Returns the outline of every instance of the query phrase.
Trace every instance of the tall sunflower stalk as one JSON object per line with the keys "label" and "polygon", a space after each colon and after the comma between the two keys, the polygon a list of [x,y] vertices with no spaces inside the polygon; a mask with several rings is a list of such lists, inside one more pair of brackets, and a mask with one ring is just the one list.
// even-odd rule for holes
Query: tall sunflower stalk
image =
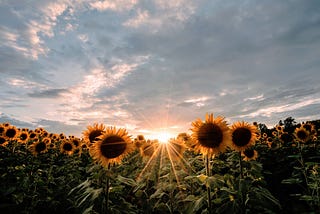
{"label": "tall sunflower stalk", "polygon": [[[224,117],[219,116],[214,119],[213,114],[206,114],[206,118],[204,122],[200,119],[198,119],[192,123],[192,127],[191,129],[192,133],[191,137],[194,143],[195,143],[194,148],[195,151],[203,154],[205,158],[204,164],[206,169],[207,176],[211,176],[211,171],[210,162],[211,158],[220,153],[224,152],[230,143],[231,139],[229,128],[226,121]],[[210,186],[207,186],[208,207],[209,213],[212,213],[211,196],[211,190]]]}
{"label": "tall sunflower stalk", "polygon": [[[210,159],[211,159],[208,154],[206,155],[205,156],[205,164],[206,172],[206,176],[210,177],[211,175],[210,171],[211,171],[210,163]],[[209,213],[212,213],[211,196],[211,189],[209,185],[207,185],[207,189],[208,205]]]}
{"label": "tall sunflower stalk", "polygon": [[105,204],[106,212],[108,212],[109,206],[109,200],[110,178],[110,169],[111,164],[116,164],[121,162],[124,157],[134,150],[133,144],[125,129],[116,129],[116,127],[108,127],[103,134],[99,136],[94,140],[93,144],[90,148],[90,154],[96,162],[100,163],[104,167],[106,168],[107,177],[106,184],[105,192],[106,200]]}
{"label": "tall sunflower stalk", "polygon": [[[111,176],[107,175],[106,181],[105,196],[105,201],[106,199],[105,203],[105,207],[106,213],[108,213],[109,203],[109,197],[110,181],[110,177]],[[109,172],[111,167],[110,164],[110,163],[108,164],[107,173]]]}
{"label": "tall sunflower stalk", "polygon": [[242,121],[240,122],[238,121],[233,124],[230,129],[231,131],[232,142],[231,145],[232,148],[239,153],[239,162],[240,178],[242,179],[244,178],[243,171],[242,155],[240,154],[243,152],[254,145],[257,138],[257,131],[258,133],[257,127],[246,122]]}
{"label": "tall sunflower stalk", "polygon": [[232,140],[231,143],[231,148],[233,148],[237,153],[238,151],[239,163],[239,171],[240,176],[239,183],[239,189],[241,196],[241,207],[242,207],[241,212],[242,214],[245,210],[245,192],[240,188],[242,187],[241,183],[243,182],[244,176],[243,170],[242,153],[243,152],[254,145],[257,138],[257,131],[258,133],[257,127],[246,122],[242,121],[240,122],[238,121],[233,124],[230,129],[231,133]]}

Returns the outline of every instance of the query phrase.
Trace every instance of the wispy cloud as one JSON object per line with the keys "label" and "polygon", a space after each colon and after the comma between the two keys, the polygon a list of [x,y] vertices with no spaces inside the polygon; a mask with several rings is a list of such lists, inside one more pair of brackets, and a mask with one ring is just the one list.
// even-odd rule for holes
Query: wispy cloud
{"label": "wispy cloud", "polygon": [[57,98],[61,96],[62,96],[63,93],[67,93],[69,91],[66,89],[48,89],[40,91],[36,91],[29,93],[28,92],[28,96],[35,98]]}
{"label": "wispy cloud", "polygon": [[88,4],[94,9],[96,9],[100,11],[109,10],[121,12],[122,11],[126,11],[131,9],[136,5],[138,1],[136,0],[107,0],[103,1],[93,1]]}
{"label": "wispy cloud", "polygon": [[0,111],[9,114],[14,119],[56,128],[65,126],[67,130],[79,130],[78,126],[84,126],[88,123],[99,121],[111,125],[127,127],[136,132],[174,126],[181,131],[187,131],[191,121],[196,118],[203,118],[206,112],[222,115],[232,120],[237,119],[274,122],[286,116],[294,116],[308,118],[319,115],[316,111],[320,104],[319,84],[320,27],[319,4],[315,1],[291,1],[290,4],[275,0],[259,2],[230,0],[227,4],[223,1],[159,0],[118,0],[114,1],[82,0],[77,1],[63,0],[55,1],[46,0],[41,1],[0,1],[0,65]]}
{"label": "wispy cloud", "polygon": [[297,100],[295,103],[283,104],[276,106],[265,107],[251,113],[244,115],[239,116],[242,118],[248,117],[250,118],[257,117],[269,117],[273,116],[278,113],[288,112],[296,110],[313,104],[319,104],[320,102],[320,98],[309,98],[305,99]]}

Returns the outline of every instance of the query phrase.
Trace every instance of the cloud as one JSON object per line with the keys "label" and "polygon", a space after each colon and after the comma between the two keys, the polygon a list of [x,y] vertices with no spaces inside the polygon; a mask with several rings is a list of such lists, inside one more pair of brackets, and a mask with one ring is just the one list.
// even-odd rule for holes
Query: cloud
{"label": "cloud", "polygon": [[0,123],[10,123],[10,124],[15,126],[19,128],[27,128],[32,129],[36,128],[36,125],[32,123],[27,122],[16,119],[4,113],[0,113]]}
{"label": "cloud", "polygon": [[136,5],[138,1],[136,0],[105,0],[103,1],[94,1],[89,3],[90,6],[94,9],[96,9],[100,11],[109,10],[121,12],[122,11],[126,11],[131,9]]}
{"label": "cloud", "polygon": [[28,96],[35,98],[57,98],[61,96],[62,96],[63,93],[67,93],[69,91],[66,89],[46,89],[48,90],[37,91],[31,92],[33,93],[28,93]]}
{"label": "cloud", "polygon": [[[225,116],[231,121],[240,119],[251,120],[265,120],[270,123],[289,114],[296,115],[300,118],[319,115],[313,108],[318,108],[320,96],[318,86],[320,45],[319,14],[320,4],[314,1],[293,1],[289,4],[282,2],[229,1],[226,5],[225,1],[191,1],[187,0],[169,1],[162,0],[146,1],[94,1],[75,1],[63,0],[54,2],[45,0],[40,2],[1,1],[0,17],[3,21],[0,25],[0,82],[2,86],[0,93],[1,104],[0,109],[18,119],[29,121],[49,120],[45,123],[49,127],[58,124],[72,127],[98,121],[105,123],[128,127],[133,131],[148,130],[162,126],[177,126],[186,130],[194,118],[203,118],[206,112]],[[30,112],[26,119],[25,111]],[[42,98],[50,98],[44,102]]]}

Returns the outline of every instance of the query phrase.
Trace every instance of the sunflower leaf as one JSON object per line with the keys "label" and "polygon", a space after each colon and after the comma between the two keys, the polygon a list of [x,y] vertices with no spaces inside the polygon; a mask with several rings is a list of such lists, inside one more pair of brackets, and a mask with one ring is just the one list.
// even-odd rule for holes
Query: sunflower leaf
{"label": "sunflower leaf", "polygon": [[122,183],[126,184],[130,186],[137,186],[137,185],[136,181],[130,178],[126,178],[120,175],[118,175],[117,178],[117,180],[121,182]]}

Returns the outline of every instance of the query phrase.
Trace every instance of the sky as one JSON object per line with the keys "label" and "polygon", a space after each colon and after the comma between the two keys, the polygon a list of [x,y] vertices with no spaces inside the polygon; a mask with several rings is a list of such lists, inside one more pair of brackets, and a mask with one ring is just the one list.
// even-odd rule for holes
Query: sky
{"label": "sky", "polygon": [[245,0],[241,1],[235,0],[107,0],[103,1],[87,0],[25,0],[0,0],[0,122],[8,122],[19,127],[35,128],[41,126],[51,132],[80,136],[87,126],[99,123],[126,129],[131,136],[142,134],[151,138],[160,132],[166,132],[171,135],[190,131],[192,121],[198,118],[204,120],[206,113],[212,113],[216,116],[223,116],[230,125],[236,121],[259,122],[271,127],[288,117],[293,117],[296,122],[320,119],[320,1],[316,0],[303,1],[299,0]]}

